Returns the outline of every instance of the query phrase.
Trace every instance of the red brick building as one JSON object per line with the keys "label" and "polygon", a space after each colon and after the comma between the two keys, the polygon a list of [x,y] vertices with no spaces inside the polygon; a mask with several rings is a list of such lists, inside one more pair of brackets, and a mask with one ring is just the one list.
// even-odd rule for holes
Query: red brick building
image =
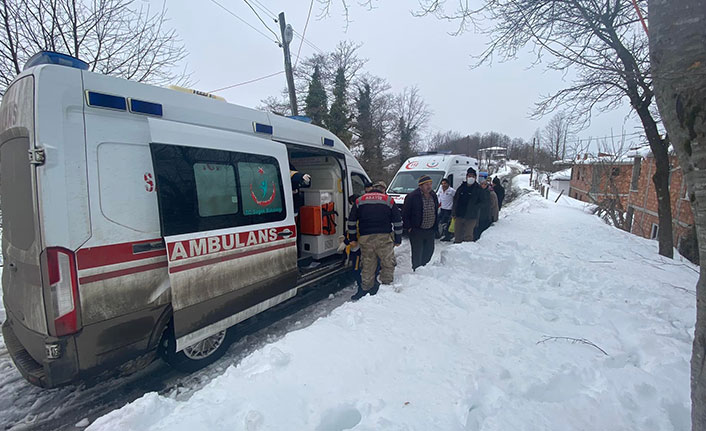
{"label": "red brick building", "polygon": [[[655,160],[650,151],[644,151],[635,155],[628,204],[627,227],[630,232],[646,238],[656,239],[658,232],[658,211],[657,198],[652,177],[656,169]],[[684,241],[692,235],[694,219],[690,203],[686,191],[686,183],[684,179],[682,170],[679,165],[676,155],[670,155],[670,191],[674,245],[681,250]]]}
{"label": "red brick building", "polygon": [[[656,239],[658,234],[658,213],[657,198],[652,178],[656,168],[655,159],[647,146],[632,152],[629,156],[616,159],[606,155],[590,158],[586,157],[574,163],[569,192],[570,197],[589,203],[599,203],[612,197],[619,203],[615,209],[625,212],[625,229],[634,234],[650,239]],[[696,250],[693,226],[694,220],[692,210],[686,191],[686,185],[676,155],[670,155],[670,190],[674,244],[685,257],[692,259]]]}
{"label": "red brick building", "polygon": [[599,157],[585,157],[576,161],[573,165],[569,191],[569,196],[582,201],[592,203],[597,203],[608,199],[619,198],[621,209],[627,210],[633,161],[629,158],[618,158],[607,155],[599,155]]}

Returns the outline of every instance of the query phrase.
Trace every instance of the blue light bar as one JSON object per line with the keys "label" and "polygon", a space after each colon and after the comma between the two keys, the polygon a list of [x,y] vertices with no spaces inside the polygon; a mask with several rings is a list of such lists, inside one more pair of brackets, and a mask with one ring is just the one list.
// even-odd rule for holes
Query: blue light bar
{"label": "blue light bar", "polygon": [[134,99],[128,99],[130,111],[134,113],[138,113],[155,116],[162,117],[163,113],[163,108],[161,104],[155,103]]}
{"label": "blue light bar", "polygon": [[272,135],[273,133],[273,126],[265,124],[259,123],[254,123],[254,128],[256,133],[262,133]]}
{"label": "blue light bar", "polygon": [[117,96],[100,93],[89,91],[87,91],[87,102],[89,106],[106,108],[120,110],[125,111],[127,107],[125,98]]}
{"label": "blue light bar", "polygon": [[23,70],[25,70],[31,67],[43,64],[53,64],[76,68],[82,70],[87,70],[89,66],[87,63],[77,58],[64,54],[47,51],[40,51],[32,56],[25,64]]}
{"label": "blue light bar", "polygon": [[333,147],[334,145],[334,140],[329,138],[323,138],[323,143],[324,145]]}

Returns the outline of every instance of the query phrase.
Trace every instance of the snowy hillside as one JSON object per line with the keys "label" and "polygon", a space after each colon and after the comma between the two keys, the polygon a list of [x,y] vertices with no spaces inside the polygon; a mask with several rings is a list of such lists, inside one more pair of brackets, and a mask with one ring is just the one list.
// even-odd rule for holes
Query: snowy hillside
{"label": "snowy hillside", "polygon": [[395,286],[383,286],[378,295],[339,306],[331,314],[252,353],[187,399],[177,393],[151,393],[95,421],[88,429],[97,430],[389,430],[685,430],[689,428],[689,361],[695,313],[694,288],[699,270],[685,260],[658,257],[656,243],[616,230],[584,211],[582,204],[562,198],[557,205],[532,191],[503,209],[500,220],[479,242],[460,245],[440,244],[430,265],[411,273],[407,243],[397,250],[398,262]]}

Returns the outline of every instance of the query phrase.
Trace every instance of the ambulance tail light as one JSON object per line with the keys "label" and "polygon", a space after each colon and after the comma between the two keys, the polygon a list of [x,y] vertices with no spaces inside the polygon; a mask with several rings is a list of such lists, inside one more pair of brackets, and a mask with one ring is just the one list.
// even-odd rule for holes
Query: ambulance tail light
{"label": "ambulance tail light", "polygon": [[71,334],[78,330],[77,317],[78,289],[76,262],[74,253],[66,249],[55,247],[47,248],[47,257],[49,281],[53,310],[54,323],[56,336],[61,336]]}

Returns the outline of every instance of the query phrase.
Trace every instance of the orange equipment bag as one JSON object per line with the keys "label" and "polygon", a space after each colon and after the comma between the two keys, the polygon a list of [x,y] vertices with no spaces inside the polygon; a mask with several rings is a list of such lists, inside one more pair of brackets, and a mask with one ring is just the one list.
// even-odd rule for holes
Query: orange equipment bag
{"label": "orange equipment bag", "polygon": [[301,234],[312,235],[322,235],[322,210],[321,206],[301,206],[299,212],[300,228]]}
{"label": "orange equipment bag", "polygon": [[319,206],[302,206],[299,213],[300,227],[300,233],[307,235],[332,235],[336,233],[336,227],[335,218],[338,214],[334,209],[334,203],[330,202]]}
{"label": "orange equipment bag", "polygon": [[322,213],[322,228],[323,234],[328,235],[332,235],[336,233],[336,227],[335,218],[338,214],[334,209],[334,203],[332,202],[321,205]]}

